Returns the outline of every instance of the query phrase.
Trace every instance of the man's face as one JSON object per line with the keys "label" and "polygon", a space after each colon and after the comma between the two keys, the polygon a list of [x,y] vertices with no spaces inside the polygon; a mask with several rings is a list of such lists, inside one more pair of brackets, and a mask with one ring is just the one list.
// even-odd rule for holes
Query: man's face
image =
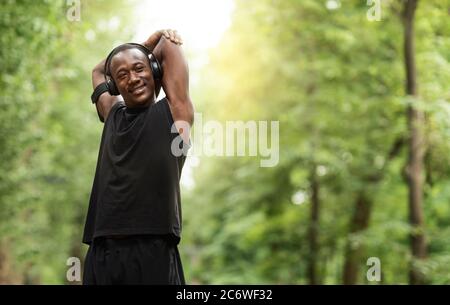
{"label": "man's face", "polygon": [[146,106],[154,102],[155,96],[155,86],[148,59],[144,53],[137,49],[133,48],[131,49],[127,49],[116,54],[112,59],[110,66],[111,74],[119,91],[128,107],[139,107]]}

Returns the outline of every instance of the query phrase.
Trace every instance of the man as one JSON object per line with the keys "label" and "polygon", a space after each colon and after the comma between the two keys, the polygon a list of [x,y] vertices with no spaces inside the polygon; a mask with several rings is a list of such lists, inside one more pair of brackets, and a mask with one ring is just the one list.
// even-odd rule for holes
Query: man
{"label": "man", "polygon": [[[94,68],[92,75],[94,93],[92,98],[100,118],[105,123],[102,135],[97,165],[82,242],[91,245],[86,255],[83,279],[83,284],[185,284],[184,275],[177,247],[181,236],[181,209],[179,181],[189,142],[189,128],[192,124],[194,110],[189,95],[188,67],[180,46],[181,41],[174,30],[157,31],[143,44],[146,48],[131,44],[124,44],[113,50],[108,57]],[[173,153],[173,144],[179,137],[184,154]],[[167,96],[155,103],[161,85]],[[123,100],[112,94],[112,81]],[[157,61],[146,53],[146,49],[152,52]],[[156,73],[154,64],[159,64],[159,69],[160,74]]]}

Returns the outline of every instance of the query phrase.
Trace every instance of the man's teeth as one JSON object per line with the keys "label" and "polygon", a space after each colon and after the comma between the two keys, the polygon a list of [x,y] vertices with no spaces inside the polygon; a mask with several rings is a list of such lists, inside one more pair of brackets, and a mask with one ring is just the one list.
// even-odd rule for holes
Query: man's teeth
{"label": "man's teeth", "polygon": [[132,91],[134,93],[138,92],[144,88],[144,86],[141,86],[137,88]]}

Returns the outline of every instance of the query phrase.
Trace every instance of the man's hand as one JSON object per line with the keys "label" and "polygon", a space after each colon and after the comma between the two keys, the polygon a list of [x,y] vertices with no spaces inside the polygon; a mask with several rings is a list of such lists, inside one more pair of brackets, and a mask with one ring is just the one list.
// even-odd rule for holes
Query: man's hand
{"label": "man's hand", "polygon": [[163,36],[168,39],[172,42],[180,46],[183,42],[176,30],[168,29],[163,29],[165,30],[161,30],[157,31],[150,36],[143,44],[145,46],[151,51],[153,51],[153,50],[158,43],[162,36]]}

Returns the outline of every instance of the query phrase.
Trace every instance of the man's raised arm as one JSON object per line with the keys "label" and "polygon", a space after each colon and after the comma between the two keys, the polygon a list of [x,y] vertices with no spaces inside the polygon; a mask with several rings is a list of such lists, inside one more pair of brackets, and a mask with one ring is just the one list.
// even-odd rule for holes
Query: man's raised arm
{"label": "man's raised arm", "polygon": [[166,94],[174,121],[177,128],[185,141],[188,141],[188,135],[181,132],[180,128],[186,128],[186,123],[192,126],[194,119],[194,108],[189,95],[189,75],[187,62],[179,45],[175,44],[163,37],[162,37],[156,46],[153,53],[160,62],[163,71],[162,86]]}

